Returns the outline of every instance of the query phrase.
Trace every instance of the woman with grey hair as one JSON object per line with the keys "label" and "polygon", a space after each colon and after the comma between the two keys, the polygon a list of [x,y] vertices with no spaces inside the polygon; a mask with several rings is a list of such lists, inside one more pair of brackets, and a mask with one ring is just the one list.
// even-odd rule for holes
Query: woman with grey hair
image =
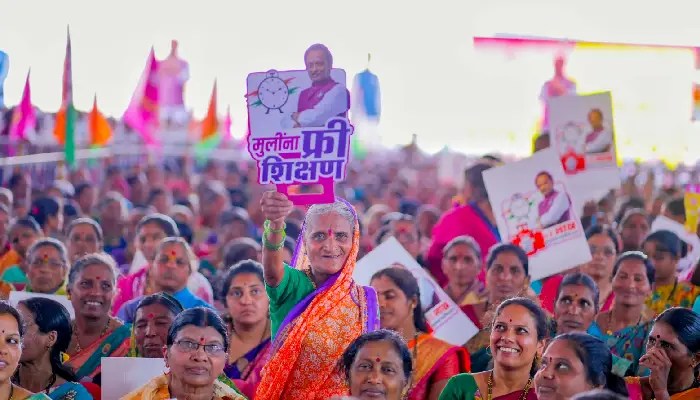
{"label": "woman with grey hair", "polygon": [[263,213],[266,218],[264,226],[262,260],[267,293],[270,300],[270,310],[273,356],[267,364],[255,397],[272,400],[286,398],[325,399],[348,393],[347,379],[336,368],[338,359],[348,345],[363,333],[379,328],[377,298],[373,288],[357,285],[352,277],[359,248],[360,231],[357,216],[351,205],[343,199],[336,199],[332,204],[315,204],[307,211],[291,266],[283,263],[283,249],[285,237],[285,220],[293,209],[293,204],[284,194],[272,191],[264,193],[261,203]]}
{"label": "woman with grey hair", "polygon": [[65,285],[70,265],[68,255],[68,251],[62,242],[53,238],[42,238],[33,244],[29,249],[27,253],[27,273],[28,283],[23,291],[47,294],[67,295]]}
{"label": "woman with grey hair", "polygon": [[443,249],[442,270],[448,280],[444,290],[456,304],[463,307],[484,302],[487,295],[486,289],[483,281],[478,278],[482,270],[482,256],[480,248],[478,244],[471,236],[463,235],[455,238],[448,242]]}

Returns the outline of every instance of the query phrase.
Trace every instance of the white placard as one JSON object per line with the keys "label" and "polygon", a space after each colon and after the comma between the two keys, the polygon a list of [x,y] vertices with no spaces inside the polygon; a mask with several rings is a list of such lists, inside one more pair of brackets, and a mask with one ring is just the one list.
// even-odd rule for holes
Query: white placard
{"label": "white placard", "polygon": [[556,150],[565,172],[569,175],[569,189],[574,198],[575,210],[581,210],[584,203],[590,200],[598,201],[612,189],[620,188],[620,175],[617,163],[616,148],[613,119],[612,100],[610,92],[589,95],[572,95],[556,97],[550,100],[550,136],[552,145]]}
{"label": "white placard", "polygon": [[21,291],[11,291],[9,297],[8,302],[12,305],[16,307],[20,301],[32,298],[38,297],[50,299],[55,301],[59,303],[64,306],[67,310],[72,320],[75,318],[75,314],[73,306],[71,302],[67,296],[38,293]]}
{"label": "white placard", "polygon": [[359,284],[369,285],[373,275],[380,270],[391,267],[403,267],[411,272],[418,282],[421,293],[421,300],[427,321],[432,329],[435,337],[457,346],[462,346],[477,333],[478,329],[435,281],[402,246],[395,238],[391,237],[357,262],[353,277]]}
{"label": "white placard", "polygon": [[101,370],[102,382],[101,391],[103,400],[117,400],[126,395],[138,389],[157,376],[162,374],[165,368],[165,363],[163,358],[139,358],[117,357],[103,357],[101,361]]}
{"label": "white placard", "polygon": [[532,280],[538,280],[582,264],[591,260],[591,255],[580,220],[576,212],[566,176],[555,150],[550,148],[535,153],[532,157],[485,171],[483,175],[489,198],[502,240],[520,245],[529,256],[529,273]]}

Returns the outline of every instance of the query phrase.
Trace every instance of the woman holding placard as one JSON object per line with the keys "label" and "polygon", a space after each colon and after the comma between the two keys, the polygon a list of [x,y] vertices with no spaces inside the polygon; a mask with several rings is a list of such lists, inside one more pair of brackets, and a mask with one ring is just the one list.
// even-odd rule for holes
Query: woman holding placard
{"label": "woman holding placard", "polygon": [[[77,379],[71,370],[64,365],[66,351],[72,336],[70,316],[66,308],[56,301],[45,298],[36,297],[20,301],[17,308],[22,317],[26,331],[23,341],[24,350],[20,359],[20,365],[13,377],[13,381],[16,385],[38,393],[47,393],[52,400],[89,400],[93,398],[83,385],[76,383]],[[94,385],[93,389],[100,389]]]}
{"label": "woman holding placard", "polygon": [[371,282],[372,287],[376,290],[379,301],[381,327],[398,332],[408,344],[409,349],[412,353],[414,369],[411,385],[407,398],[412,400],[437,399],[442,390],[452,376],[465,372],[470,372],[470,357],[464,348],[452,345],[432,336],[422,311],[418,283],[414,276],[407,270],[393,267],[381,270],[373,275]]}
{"label": "woman holding placard", "polygon": [[68,348],[70,359],[67,364],[81,381],[94,381],[98,383],[102,357],[123,357],[127,355],[130,345],[131,329],[109,315],[115,293],[115,287],[117,272],[115,263],[111,257],[102,253],[96,253],[81,257],[71,268],[68,280],[68,289],[75,312],[75,319],[73,323],[73,337]]}
{"label": "woman holding placard", "polygon": [[141,388],[123,397],[122,400],[153,400],[186,399],[237,400],[245,400],[245,397],[239,394],[232,382],[220,380],[226,361],[229,342],[225,324],[216,312],[204,307],[197,307],[182,311],[173,322],[168,332],[166,345],[163,351],[167,371],[154,378]]}
{"label": "woman holding placard", "polygon": [[533,379],[538,369],[540,357],[544,349],[547,336],[547,318],[545,312],[531,299],[519,297],[506,300],[495,310],[489,341],[489,348],[493,356],[493,369],[484,372],[468,374],[461,374],[451,378],[440,396],[440,400],[537,400]]}
{"label": "woman holding placard", "polygon": [[653,313],[644,304],[651,293],[651,289],[654,282],[654,271],[653,267],[645,254],[640,252],[625,252],[619,256],[614,267],[612,284],[615,300],[611,310],[599,313],[596,318],[596,322],[603,334],[603,339],[608,345],[614,355],[633,361],[631,372],[638,373],[638,362],[641,356],[645,351],[645,342],[652,325]]}
{"label": "woman holding placard", "polygon": [[647,299],[646,306],[658,315],[665,310],[674,307],[692,308],[700,293],[700,288],[685,281],[679,281],[677,270],[679,260],[685,257],[687,253],[687,244],[680,239],[675,233],[667,230],[660,230],[650,234],[644,241],[643,246],[644,251],[650,259],[655,269],[655,279],[651,296]]}
{"label": "woman holding placard", "polygon": [[511,244],[499,244],[492,248],[487,259],[486,287],[489,295],[485,301],[477,304],[461,307],[465,312],[480,329],[479,333],[468,342],[466,346],[471,356],[471,363],[472,371],[479,372],[486,370],[491,360],[491,355],[489,351],[489,338],[492,324],[493,312],[504,300],[527,293],[530,281],[529,277],[528,260],[526,253],[518,246]]}
{"label": "woman holding placard", "polygon": [[273,356],[263,370],[263,376],[255,397],[268,400],[285,399],[323,399],[348,393],[346,378],[337,371],[336,364],[346,347],[361,334],[378,328],[378,315],[376,295],[373,289],[357,285],[352,277],[359,248],[359,225],[354,209],[344,200],[338,199],[332,204],[313,204],[307,212],[292,266],[285,265],[282,260],[285,235],[285,220],[293,208],[292,202],[282,193],[266,192],[261,200],[262,210],[266,218],[264,226],[262,262],[267,293],[270,300],[270,310]]}

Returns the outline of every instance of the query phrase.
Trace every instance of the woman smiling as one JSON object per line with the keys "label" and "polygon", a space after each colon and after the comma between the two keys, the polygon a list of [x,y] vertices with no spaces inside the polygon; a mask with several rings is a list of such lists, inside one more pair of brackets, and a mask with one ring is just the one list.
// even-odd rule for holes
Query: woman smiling
{"label": "woman smiling", "polygon": [[537,370],[538,359],[544,348],[547,334],[547,318],[545,312],[532,300],[525,298],[513,298],[503,302],[496,310],[490,336],[490,350],[493,355],[494,365],[492,370],[474,374],[461,374],[451,378],[440,396],[440,400],[537,400],[532,378]]}

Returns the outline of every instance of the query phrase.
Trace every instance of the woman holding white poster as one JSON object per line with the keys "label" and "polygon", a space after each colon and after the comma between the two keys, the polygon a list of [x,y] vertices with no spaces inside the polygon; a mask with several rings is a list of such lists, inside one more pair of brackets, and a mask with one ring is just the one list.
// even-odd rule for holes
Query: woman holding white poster
{"label": "woman holding white poster", "polygon": [[470,361],[468,353],[463,347],[455,346],[434,337],[425,319],[421,305],[420,292],[417,280],[412,273],[405,269],[393,267],[384,269],[374,274],[371,280],[371,285],[377,292],[380,310],[380,320],[381,328],[396,331],[403,337],[412,353],[414,368],[413,377],[407,399],[412,400],[421,400],[436,399],[447,383],[448,379],[457,374],[470,371]]}

